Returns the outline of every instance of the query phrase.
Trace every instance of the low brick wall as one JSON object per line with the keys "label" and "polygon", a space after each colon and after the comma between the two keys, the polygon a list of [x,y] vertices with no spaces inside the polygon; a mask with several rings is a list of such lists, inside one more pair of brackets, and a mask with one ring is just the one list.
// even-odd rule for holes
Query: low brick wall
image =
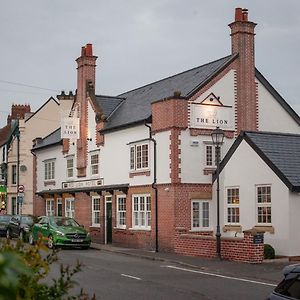
{"label": "low brick wall", "polygon": [[[221,253],[222,259],[228,260],[245,262],[250,263],[262,263],[263,259],[264,249],[264,243],[254,243],[254,236],[258,233],[251,230],[248,231],[244,231],[244,238],[236,237],[238,238],[221,238]],[[216,258],[216,238],[213,236],[205,236],[187,233],[184,230],[180,229],[176,230],[175,243],[175,252],[183,255],[198,256],[208,258]]]}

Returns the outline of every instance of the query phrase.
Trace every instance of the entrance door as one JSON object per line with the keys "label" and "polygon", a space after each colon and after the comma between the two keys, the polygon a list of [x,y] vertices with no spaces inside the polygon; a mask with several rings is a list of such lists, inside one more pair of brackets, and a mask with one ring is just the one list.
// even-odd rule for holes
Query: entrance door
{"label": "entrance door", "polygon": [[107,196],[106,198],[105,196],[105,214],[106,234],[106,244],[111,244],[112,242],[112,198],[111,196]]}

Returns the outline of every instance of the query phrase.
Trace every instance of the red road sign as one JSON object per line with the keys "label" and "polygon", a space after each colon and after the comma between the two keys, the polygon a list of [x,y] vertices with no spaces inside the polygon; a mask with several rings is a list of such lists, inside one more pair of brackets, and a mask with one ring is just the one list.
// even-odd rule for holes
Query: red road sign
{"label": "red road sign", "polygon": [[18,193],[24,193],[24,185],[19,185],[18,188]]}

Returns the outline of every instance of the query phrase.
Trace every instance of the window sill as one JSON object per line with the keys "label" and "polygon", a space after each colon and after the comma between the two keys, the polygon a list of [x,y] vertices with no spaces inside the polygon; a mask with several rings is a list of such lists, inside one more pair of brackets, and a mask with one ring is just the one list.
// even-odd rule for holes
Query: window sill
{"label": "window sill", "polygon": [[205,175],[209,175],[213,174],[216,169],[216,167],[205,167],[203,170],[203,174]]}
{"label": "window sill", "polygon": [[56,184],[55,180],[46,180],[48,181],[44,181],[44,186],[55,185]]}
{"label": "window sill", "polygon": [[129,178],[132,178],[136,176],[150,176],[151,174],[150,175],[150,170],[143,170],[139,171],[131,171],[129,174]]}
{"label": "window sill", "polygon": [[273,226],[271,225],[257,225],[252,228],[258,231],[269,232],[270,234],[274,234],[275,232],[275,230]]}
{"label": "window sill", "polygon": [[112,229],[119,230],[126,230],[126,227],[115,227]]}
{"label": "window sill", "polygon": [[223,226],[223,232],[232,231],[241,233],[242,231],[242,226],[240,225],[227,225]]}
{"label": "window sill", "polygon": [[101,225],[98,225],[94,224],[89,227],[91,228],[101,228]]}
{"label": "window sill", "polygon": [[134,231],[147,231],[147,232],[151,231],[151,228],[129,228],[129,230]]}
{"label": "window sill", "polygon": [[213,230],[213,229],[209,227],[207,228],[202,228],[192,229],[188,231],[191,233],[195,233],[208,232],[212,232]]}

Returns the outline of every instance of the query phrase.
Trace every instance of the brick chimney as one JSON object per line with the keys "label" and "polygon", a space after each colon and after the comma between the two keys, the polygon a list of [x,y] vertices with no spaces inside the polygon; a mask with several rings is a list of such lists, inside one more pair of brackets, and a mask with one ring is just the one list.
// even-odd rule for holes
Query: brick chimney
{"label": "brick chimney", "polygon": [[30,105],[24,104],[26,105],[19,105],[13,104],[11,108],[11,116],[10,114],[7,118],[7,124],[10,124],[11,122],[11,120],[24,119],[26,113],[30,113],[31,112],[31,108]]}
{"label": "brick chimney", "polygon": [[236,130],[238,135],[241,130],[250,130],[254,131],[258,130],[258,108],[256,87],[255,80],[255,66],[254,35],[255,37],[254,29],[257,24],[248,21],[248,9],[236,8],[235,11],[235,21],[228,26],[232,29],[231,30],[232,54],[238,53],[239,55],[237,61],[237,82],[236,116]]}
{"label": "brick chimney", "polygon": [[87,142],[88,118],[87,111],[88,107],[87,98],[87,90],[91,85],[95,88],[95,79],[96,63],[97,57],[93,55],[92,44],[86,44],[81,50],[81,56],[76,59],[77,65],[77,88],[76,101],[79,107],[80,113],[80,138],[77,142],[77,169],[79,177],[86,177],[87,157]]}

